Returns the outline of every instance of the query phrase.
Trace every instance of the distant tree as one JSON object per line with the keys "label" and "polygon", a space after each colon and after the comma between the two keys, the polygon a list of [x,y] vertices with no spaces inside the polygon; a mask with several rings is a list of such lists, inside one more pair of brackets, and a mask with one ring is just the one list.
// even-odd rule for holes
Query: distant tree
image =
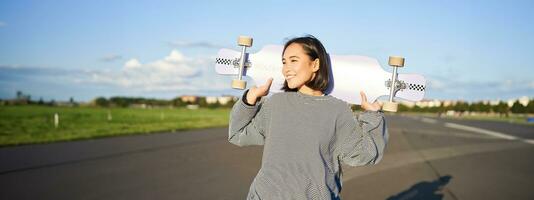
{"label": "distant tree", "polygon": [[469,105],[465,102],[460,102],[456,103],[453,109],[456,111],[460,112],[464,112],[468,110],[469,109]]}
{"label": "distant tree", "polygon": [[16,91],[16,98],[18,99],[22,99],[23,98],[23,94],[22,91]]}
{"label": "distant tree", "polygon": [[129,99],[122,97],[111,97],[109,100],[110,103],[116,106],[122,107],[126,107],[130,105],[130,103],[131,103]]}
{"label": "distant tree", "polygon": [[207,105],[206,97],[198,97],[198,103],[199,107],[207,107],[208,103]]}
{"label": "distant tree", "polygon": [[410,110],[411,109],[407,106],[402,104],[399,104],[398,111],[401,112],[405,112]]}
{"label": "distant tree", "polygon": [[488,103],[482,103],[481,111],[484,112],[488,113],[491,112],[491,105]]}
{"label": "distant tree", "polygon": [[533,99],[531,100],[530,100],[526,108],[526,112],[529,113],[534,113],[534,99]]}
{"label": "distant tree", "polygon": [[37,103],[39,105],[44,105],[45,104],[43,99],[41,96]]}
{"label": "distant tree", "polygon": [[21,91],[16,91],[16,99],[15,104],[18,105],[25,105],[31,103],[31,97],[30,95],[26,95]]}
{"label": "distant tree", "polygon": [[232,99],[227,102],[225,103],[227,104],[222,105],[221,103],[220,107],[227,108],[232,108],[236,101],[232,98]]}
{"label": "distant tree", "polygon": [[171,100],[172,105],[176,106],[177,107],[181,107],[186,105],[181,99],[180,97],[177,97]]}
{"label": "distant tree", "polygon": [[468,107],[468,110],[471,112],[481,112],[483,104],[482,106],[482,102],[477,102],[475,103],[470,103]]}
{"label": "distant tree", "polygon": [[500,114],[501,116],[504,115],[507,117],[508,117],[509,108],[507,104],[507,103],[500,101],[499,104],[493,106],[492,109],[495,112]]}
{"label": "distant tree", "polygon": [[97,106],[103,107],[107,107],[109,106],[109,102],[106,98],[102,97],[99,97],[94,100],[94,101]]}
{"label": "distant tree", "polygon": [[526,107],[522,105],[519,101],[520,100],[516,100],[510,109],[512,113],[525,113],[526,111]]}
{"label": "distant tree", "polygon": [[447,110],[443,103],[438,107],[438,113],[440,114],[446,112]]}
{"label": "distant tree", "polygon": [[221,106],[220,105],[217,101],[216,103],[208,104],[207,103],[207,107],[211,109],[215,109]]}

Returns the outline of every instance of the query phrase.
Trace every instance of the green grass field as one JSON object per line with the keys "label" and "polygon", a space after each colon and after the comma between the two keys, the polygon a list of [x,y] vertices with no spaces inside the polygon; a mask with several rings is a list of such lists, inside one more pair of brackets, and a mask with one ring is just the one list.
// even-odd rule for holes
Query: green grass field
{"label": "green grass field", "polygon": [[[67,107],[29,106],[0,106],[0,146],[4,146],[37,143],[43,143],[59,141],[74,140],[131,134],[143,134],[167,131],[174,131],[201,128],[228,126],[230,108],[206,109],[202,108],[197,110],[191,110],[183,108],[176,108],[172,109],[166,108],[151,109],[117,108]],[[56,128],[54,124],[54,115],[56,112],[59,116],[59,126]],[[108,112],[111,113],[112,120],[108,120]]]}

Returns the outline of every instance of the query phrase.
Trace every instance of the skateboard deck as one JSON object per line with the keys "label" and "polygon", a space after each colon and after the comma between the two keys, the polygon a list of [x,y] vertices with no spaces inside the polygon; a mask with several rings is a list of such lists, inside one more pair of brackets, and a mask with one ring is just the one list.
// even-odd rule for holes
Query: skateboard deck
{"label": "skateboard deck", "polygon": [[[390,92],[389,84],[391,81],[392,74],[384,70],[376,59],[364,56],[348,55],[329,55],[331,64],[329,88],[324,92],[352,104],[360,104],[361,102],[359,91],[365,92],[368,101],[372,102],[383,96],[389,96]],[[279,45],[267,45],[258,52],[254,54],[245,53],[245,59],[248,64],[244,70],[242,75],[252,78],[257,85],[264,84],[270,76],[274,79],[270,89],[270,93],[282,92],[281,89],[285,80],[282,74],[282,64],[281,60],[282,56],[283,46]],[[397,91],[393,96],[403,100],[412,101],[419,101],[423,99],[426,87],[426,80],[422,75],[414,74],[406,74],[398,73],[397,80]],[[220,49],[215,60],[215,69],[218,74],[225,75],[237,75],[239,72],[239,61],[241,56],[241,52],[230,49]]]}

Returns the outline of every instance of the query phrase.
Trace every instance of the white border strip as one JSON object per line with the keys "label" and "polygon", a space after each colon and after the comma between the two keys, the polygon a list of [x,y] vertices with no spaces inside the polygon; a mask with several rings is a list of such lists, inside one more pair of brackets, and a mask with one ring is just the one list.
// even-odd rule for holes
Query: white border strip
{"label": "white border strip", "polygon": [[[450,123],[446,122],[445,125],[446,127],[458,129],[468,131],[484,134],[495,137],[503,139],[511,140],[515,140],[518,139],[517,137],[513,136],[498,132],[488,130],[474,127],[462,125],[454,123]],[[531,142],[526,142],[529,143]]]}
{"label": "white border strip", "polygon": [[525,139],[521,141],[531,144],[534,144],[534,139]]}

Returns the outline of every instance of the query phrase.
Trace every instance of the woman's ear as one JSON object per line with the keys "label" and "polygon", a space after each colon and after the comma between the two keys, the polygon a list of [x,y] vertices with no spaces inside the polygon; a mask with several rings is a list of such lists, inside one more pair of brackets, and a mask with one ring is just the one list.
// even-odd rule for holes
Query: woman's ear
{"label": "woman's ear", "polygon": [[320,66],[320,62],[319,58],[316,58],[313,62],[313,72],[315,72],[319,70]]}

